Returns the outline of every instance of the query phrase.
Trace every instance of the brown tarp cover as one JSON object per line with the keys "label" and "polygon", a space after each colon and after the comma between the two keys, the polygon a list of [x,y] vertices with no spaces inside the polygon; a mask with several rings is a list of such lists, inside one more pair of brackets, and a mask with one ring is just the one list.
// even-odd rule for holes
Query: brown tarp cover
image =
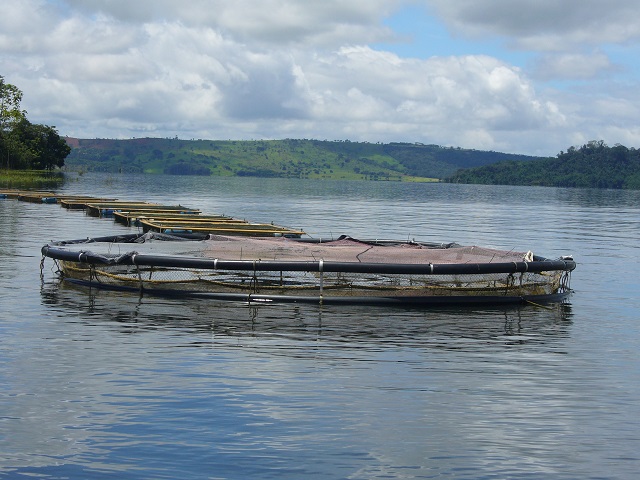
{"label": "brown tarp cover", "polygon": [[531,252],[506,251],[474,246],[435,247],[416,243],[399,243],[380,245],[360,241],[350,238],[344,238],[324,243],[307,243],[281,237],[268,237],[250,238],[213,235],[210,239],[204,242],[206,246],[204,256],[224,260],[300,261],[317,261],[408,264],[438,264],[487,263],[529,261],[533,260]]}

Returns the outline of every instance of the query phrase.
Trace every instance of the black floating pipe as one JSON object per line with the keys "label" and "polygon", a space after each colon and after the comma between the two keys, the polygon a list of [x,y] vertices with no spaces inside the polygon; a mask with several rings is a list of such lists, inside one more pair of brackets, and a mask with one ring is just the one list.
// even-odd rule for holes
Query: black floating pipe
{"label": "black floating pipe", "polygon": [[139,254],[134,251],[117,256],[100,255],[89,251],[71,251],[46,244],[42,249],[43,256],[60,260],[102,265],[128,265],[207,269],[214,270],[259,271],[295,271],[318,272],[321,267],[324,272],[395,274],[447,275],[458,274],[519,273],[529,272],[536,273],[548,271],[572,271],[577,266],[573,260],[549,260],[545,259],[527,262],[478,263],[456,264],[407,264],[340,262],[323,261],[320,268],[320,262],[288,261],[268,261],[203,259],[201,258]]}

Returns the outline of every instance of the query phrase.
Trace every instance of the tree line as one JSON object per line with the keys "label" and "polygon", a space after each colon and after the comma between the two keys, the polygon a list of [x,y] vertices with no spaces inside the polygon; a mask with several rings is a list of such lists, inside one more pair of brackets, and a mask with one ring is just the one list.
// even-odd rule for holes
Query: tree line
{"label": "tree line", "polygon": [[27,118],[27,112],[21,109],[21,104],[23,93],[19,88],[5,81],[4,77],[0,75],[0,165],[8,170],[50,170],[64,166],[64,162],[71,150],[64,139],[60,137],[54,126],[31,123]]}
{"label": "tree line", "polygon": [[640,189],[640,150],[618,144],[610,147],[601,140],[589,142],[581,147],[570,147],[566,152],[562,151],[556,156],[528,162],[513,161],[496,163],[476,168],[459,170],[445,181],[453,183],[523,185],[565,187],[622,189]]}

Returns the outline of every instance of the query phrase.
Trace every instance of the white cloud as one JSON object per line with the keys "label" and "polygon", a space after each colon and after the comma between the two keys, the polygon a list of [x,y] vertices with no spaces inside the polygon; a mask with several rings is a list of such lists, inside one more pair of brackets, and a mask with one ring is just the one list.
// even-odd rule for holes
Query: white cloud
{"label": "white cloud", "polygon": [[306,1],[290,0],[238,0],[231,2],[227,0],[191,0],[187,3],[173,0],[90,0],[68,0],[64,2],[90,14],[100,12],[126,22],[136,23],[159,22],[178,22],[184,25],[206,27],[218,30],[231,38],[242,41],[287,45],[293,44],[336,45],[357,38],[362,42],[381,40],[390,36],[390,32],[379,21],[402,1],[398,0],[312,0]]}
{"label": "white cloud", "polygon": [[339,68],[344,79],[338,83],[335,77],[328,85],[329,90],[318,84],[324,110],[319,115],[356,120],[363,117],[362,110],[371,119],[390,123],[398,121],[413,125],[412,131],[417,131],[427,126],[438,129],[452,125],[458,128],[467,125],[474,129],[479,125],[498,130],[506,130],[558,124],[557,108],[552,108],[537,98],[534,89],[519,71],[491,57],[477,56],[434,58],[425,60],[403,59],[391,54],[362,47],[343,49],[332,57],[308,66],[309,73],[319,82],[328,75],[325,70]]}
{"label": "white cloud", "polygon": [[538,0],[534,2],[526,0],[424,0],[441,15],[444,20],[458,30],[461,34],[502,36],[511,39],[513,43],[521,48],[534,50],[565,51],[584,44],[595,45],[602,43],[621,43],[638,40],[640,36],[640,4],[635,0],[582,0],[578,2],[563,2],[555,0]]}
{"label": "white cloud", "polygon": [[[597,43],[609,38],[632,43],[638,16],[631,16],[632,2],[614,1],[605,11],[596,2],[586,1],[570,9],[558,2],[424,0],[450,25],[476,35],[504,37],[509,43],[541,52],[531,75],[493,54],[407,58],[371,47],[371,43],[387,41],[397,35],[383,24],[384,17],[414,0],[301,1],[297,0],[196,0],[181,3],[170,0],[5,0],[0,18],[0,74],[24,91],[23,105],[33,121],[56,125],[62,134],[84,137],[179,136],[183,138],[276,138],[294,137],[383,141],[411,141],[527,153],[554,154],[572,144],[574,138],[603,139],[611,144],[624,141],[631,146],[640,144],[637,112],[640,104],[632,84],[625,89],[611,81],[601,90],[606,74],[620,71]],[[597,80],[591,88],[558,91],[536,81],[559,79]],[[588,51],[574,45],[595,26]]]}
{"label": "white cloud", "polygon": [[591,79],[616,70],[608,56],[601,52],[596,52],[592,54],[573,53],[561,54],[546,54],[541,56],[535,63],[533,74],[538,78],[545,80],[556,79]]}

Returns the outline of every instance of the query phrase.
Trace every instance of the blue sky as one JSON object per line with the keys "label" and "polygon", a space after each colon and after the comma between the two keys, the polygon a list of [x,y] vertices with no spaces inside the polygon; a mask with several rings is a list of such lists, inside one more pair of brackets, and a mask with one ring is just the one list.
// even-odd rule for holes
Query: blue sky
{"label": "blue sky", "polygon": [[[376,44],[375,48],[392,51],[403,57],[427,58],[436,56],[488,55],[499,59],[509,64],[524,70],[532,69],[538,52],[534,50],[510,47],[510,38],[490,33],[480,37],[468,37],[462,32],[457,33],[448,28],[431,8],[425,5],[409,5],[385,19],[383,23],[399,35],[398,41]],[[640,47],[637,40],[632,42],[598,44],[597,49],[606,54],[617,67],[614,72],[607,72],[606,78],[611,78],[612,73],[617,81],[636,84],[640,74]],[[560,88],[582,80],[581,79],[550,79],[551,84]],[[582,50],[590,51],[591,45],[585,45],[576,49],[579,53]]]}
{"label": "blue sky", "polygon": [[154,0],[5,0],[0,18],[0,75],[23,91],[23,105],[31,121],[55,125],[62,135],[86,138],[167,137],[225,139],[309,138],[380,142],[404,141],[548,156],[592,140],[640,147],[639,49],[640,7],[636,0],[561,2],[554,0],[252,0],[192,0],[188,2]]}
{"label": "blue sky", "polygon": [[434,56],[486,55],[493,56],[516,66],[523,67],[531,56],[523,52],[518,52],[505,48],[503,39],[495,38],[470,39],[458,34],[453,34],[427,7],[410,5],[397,12],[385,19],[383,23],[388,26],[402,38],[397,42],[382,43],[374,46],[377,48],[392,51],[403,57],[413,57],[425,59]]}

